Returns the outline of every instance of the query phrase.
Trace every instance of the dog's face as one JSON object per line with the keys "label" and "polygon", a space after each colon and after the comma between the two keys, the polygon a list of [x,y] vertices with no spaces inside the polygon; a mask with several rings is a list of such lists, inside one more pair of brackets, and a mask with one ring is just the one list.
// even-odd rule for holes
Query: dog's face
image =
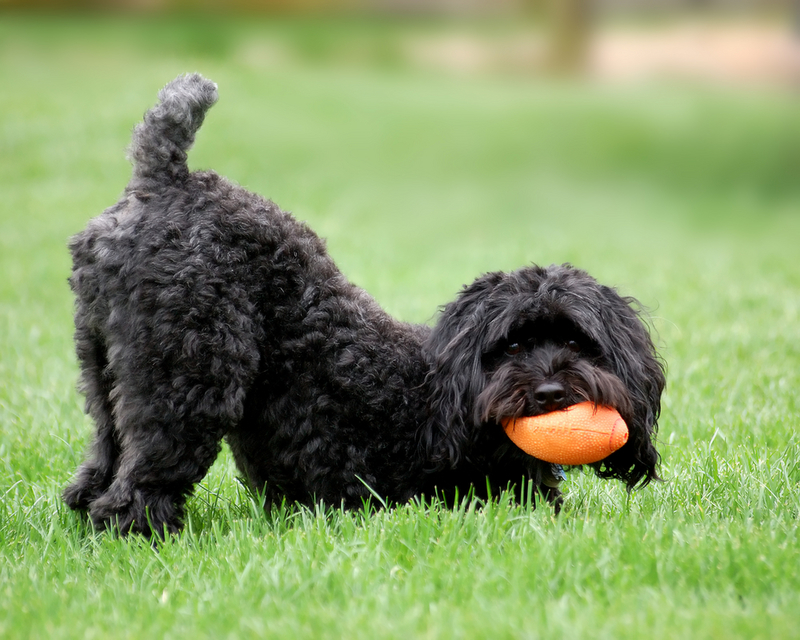
{"label": "dog's face", "polygon": [[664,373],[646,328],[633,306],[634,300],[620,297],[613,289],[601,285],[586,273],[566,265],[543,268],[533,266],[510,273],[489,273],[465,288],[455,301],[447,305],[425,348],[432,366],[429,378],[431,423],[426,434],[432,457],[454,465],[467,455],[487,430],[499,430],[503,418],[538,415],[586,401],[614,407],[628,424],[630,436],[626,445],[594,467],[600,476],[623,479],[630,487],[655,479],[658,454],[652,442],[660,409],[660,397],[665,385]]}

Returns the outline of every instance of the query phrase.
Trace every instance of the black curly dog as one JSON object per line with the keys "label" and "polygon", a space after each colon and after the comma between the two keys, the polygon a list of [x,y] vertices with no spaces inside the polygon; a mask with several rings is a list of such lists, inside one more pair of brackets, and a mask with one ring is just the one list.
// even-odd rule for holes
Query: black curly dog
{"label": "black curly dog", "polygon": [[532,483],[550,502],[559,503],[560,468],[527,455],[510,442],[499,423],[504,417],[541,414],[587,400],[617,408],[631,430],[627,444],[594,467],[599,476],[620,479],[631,488],[657,478],[658,453],[652,444],[666,378],[635,303],[569,265],[485,274],[444,307],[434,328],[397,322],[340,273],[317,234],[272,203],[208,171],[189,173],[185,154],[217,94],[216,85],[197,74],[179,77],[160,91],[160,101],[134,130],[131,152],[134,173],[120,201],[90,222],[70,243],[74,266],[70,282],[76,297],[75,340],[88,412],[97,424],[92,451],[63,495],[69,507],[88,511],[95,526],[148,535],[179,531],[187,497],[213,463],[225,438],[247,483],[270,504],[284,500],[358,508],[373,493],[395,504],[419,495],[457,498],[473,491],[479,496]]}

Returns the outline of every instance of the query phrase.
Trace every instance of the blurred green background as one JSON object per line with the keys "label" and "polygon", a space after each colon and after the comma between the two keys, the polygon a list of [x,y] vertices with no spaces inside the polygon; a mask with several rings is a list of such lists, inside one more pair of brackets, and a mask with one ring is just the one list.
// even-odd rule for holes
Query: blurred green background
{"label": "blurred green background", "polygon": [[[7,1],[0,18],[0,230],[2,374],[9,387],[5,421],[18,425],[28,397],[43,393],[31,383],[14,392],[20,372],[31,371],[33,381],[59,372],[55,396],[75,405],[67,238],[116,199],[130,175],[124,152],[132,129],[164,83],[181,73],[198,70],[219,83],[220,97],[189,156],[192,168],[211,168],[281,204],[329,240],[330,251],[345,273],[404,321],[432,322],[437,308],[480,273],[531,263],[572,262],[642,301],[651,311],[658,342],[670,367],[667,409],[676,399],[704,403],[695,419],[728,410],[727,425],[743,407],[757,415],[771,385],[797,381],[796,368],[773,355],[797,359],[800,126],[797,99],[796,41],[788,8],[777,3],[757,14],[595,12],[579,54],[567,65],[553,64],[559,33],[547,3],[493,11],[259,11],[187,10],[182,3],[146,4],[113,11],[25,11]],[[735,385],[751,395],[720,403],[720,394]],[[667,411],[667,438],[687,437]],[[63,481],[71,464],[56,458],[54,474]],[[63,426],[78,437],[87,424]]]}
{"label": "blurred green background", "polygon": [[[667,407],[689,377],[702,375],[701,362],[725,357],[732,377],[783,368],[769,360],[776,349],[796,355],[799,270],[795,253],[800,235],[800,134],[794,62],[798,44],[788,14],[777,4],[758,15],[596,12],[576,65],[553,65],[554,21],[546,2],[517,11],[413,13],[365,12],[176,11],[148,5],[113,11],[6,11],[0,14],[0,166],[0,249],[4,379],[36,364],[27,348],[42,347],[45,361],[57,360],[64,397],[75,403],[66,240],[118,197],[130,174],[124,152],[132,128],[166,82],[180,73],[198,70],[219,83],[221,100],[212,110],[189,157],[193,168],[210,168],[278,202],[328,239],[332,254],[346,274],[404,321],[431,322],[437,309],[479,273],[531,263],[572,262],[651,308],[657,339],[671,368]],[[757,342],[757,351],[742,353],[742,340]],[[719,388],[720,380],[699,379],[701,387]]]}

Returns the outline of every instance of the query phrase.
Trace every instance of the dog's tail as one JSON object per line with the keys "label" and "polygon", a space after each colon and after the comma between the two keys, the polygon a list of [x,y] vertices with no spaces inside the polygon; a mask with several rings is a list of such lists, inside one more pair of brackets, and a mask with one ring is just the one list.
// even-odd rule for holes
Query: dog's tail
{"label": "dog's tail", "polygon": [[165,86],[159,93],[160,102],[145,114],[143,121],[135,127],[129,152],[133,167],[133,182],[171,182],[185,178],[188,174],[186,151],[192,146],[197,131],[201,125],[208,109],[216,102],[218,97],[216,84],[196,73],[180,76]]}

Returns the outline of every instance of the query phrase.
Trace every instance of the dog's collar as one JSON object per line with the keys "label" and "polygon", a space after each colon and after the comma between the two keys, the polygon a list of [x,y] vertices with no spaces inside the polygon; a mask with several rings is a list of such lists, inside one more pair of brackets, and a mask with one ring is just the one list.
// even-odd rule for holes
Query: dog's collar
{"label": "dog's collar", "polygon": [[558,464],[550,464],[549,470],[545,471],[543,475],[542,481],[544,485],[553,488],[558,488],[561,482],[566,479],[562,466]]}

